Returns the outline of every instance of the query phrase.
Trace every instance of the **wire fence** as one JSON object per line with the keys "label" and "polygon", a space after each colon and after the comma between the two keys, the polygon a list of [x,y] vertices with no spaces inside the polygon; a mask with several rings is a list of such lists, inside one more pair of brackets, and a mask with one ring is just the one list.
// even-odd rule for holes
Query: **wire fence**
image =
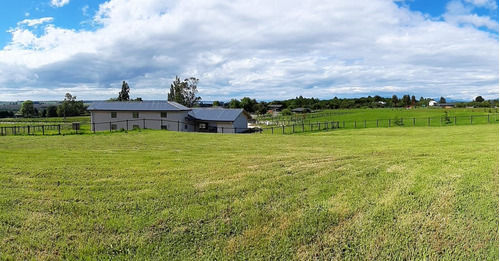
{"label": "wire fence", "polygon": [[354,112],[312,112],[314,113],[301,114],[297,114],[286,116],[275,116],[277,117],[259,115],[256,119],[256,123],[260,125],[268,125],[266,126],[275,125],[289,125],[293,124],[302,123],[308,120],[311,122],[311,119],[325,117],[335,116],[339,116],[348,114],[352,114]]}
{"label": "wire fence", "polygon": [[285,124],[278,126],[268,126],[262,127],[262,133],[271,134],[289,134],[305,132],[320,131],[339,129],[373,128],[390,127],[417,127],[432,126],[436,127],[440,126],[461,125],[490,124],[499,122],[499,114],[489,114],[487,115],[453,116],[454,117],[425,117],[381,119],[364,120],[338,121],[319,122],[307,121],[299,123]]}
{"label": "wire fence", "polygon": [[489,114],[487,115],[477,115],[445,117],[397,118],[389,119],[354,120],[348,121],[326,121],[322,122],[304,121],[298,123],[290,122],[293,124],[282,124],[278,126],[268,126],[249,128],[237,128],[233,126],[225,125],[213,125],[206,123],[183,121],[177,121],[162,119],[143,119],[121,120],[105,122],[59,124],[44,124],[12,126],[0,126],[0,136],[11,135],[61,135],[91,133],[102,132],[114,132],[127,131],[141,129],[154,129],[187,132],[230,133],[249,133],[272,134],[288,134],[323,131],[329,131],[337,129],[345,129],[370,128],[427,126],[431,127],[457,125],[498,124],[499,120],[499,114]]}

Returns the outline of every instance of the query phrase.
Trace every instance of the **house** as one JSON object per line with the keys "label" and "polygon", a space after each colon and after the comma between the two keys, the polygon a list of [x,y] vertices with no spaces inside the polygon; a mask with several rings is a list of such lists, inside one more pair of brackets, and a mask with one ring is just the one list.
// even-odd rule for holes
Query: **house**
{"label": "house", "polygon": [[273,112],[277,112],[281,111],[282,105],[268,105],[268,109]]}
{"label": "house", "polygon": [[312,111],[308,108],[297,108],[290,110],[294,113],[308,113]]}
{"label": "house", "polygon": [[218,107],[212,108],[193,108],[188,114],[188,121],[192,121],[195,127],[195,131],[204,132],[229,133],[234,133],[243,132],[248,130],[248,120],[252,118],[247,112],[242,109],[225,109]]}
{"label": "house", "polygon": [[91,127],[93,131],[109,131],[122,129],[127,130],[136,128],[159,129],[190,132],[199,131],[205,131],[229,133],[243,132],[247,130],[247,126],[250,115],[242,109],[202,108],[191,109],[175,102],[163,101],[141,101],[113,102],[108,101],[104,102],[94,102],[88,108],[91,114]]}
{"label": "house", "polygon": [[432,100],[430,100],[428,104],[430,106],[437,106],[438,104],[436,101]]}

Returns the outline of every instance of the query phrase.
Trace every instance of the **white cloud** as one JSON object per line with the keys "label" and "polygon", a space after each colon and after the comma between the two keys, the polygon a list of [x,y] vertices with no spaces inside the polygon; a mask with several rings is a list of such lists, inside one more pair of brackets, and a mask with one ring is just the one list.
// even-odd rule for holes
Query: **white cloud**
{"label": "white cloud", "polygon": [[[448,3],[447,8],[447,12],[443,16],[446,21],[452,24],[459,26],[464,25],[468,25],[476,27],[485,27],[491,30],[498,32],[499,25],[498,22],[489,17],[485,16],[479,16],[473,12],[475,7],[471,6],[468,6],[463,2],[459,0],[453,0]],[[470,2],[478,6],[482,6],[488,4],[489,1],[474,0],[470,0],[465,2]]]}
{"label": "white cloud", "polygon": [[495,0],[463,0],[466,2],[475,5],[473,6],[482,7],[493,9],[497,9],[498,7],[498,6]]}
{"label": "white cloud", "polygon": [[53,21],[53,18],[51,17],[43,17],[45,18],[33,19],[26,19],[18,23],[19,25],[34,26],[40,25],[45,23],[49,23]]}
{"label": "white cloud", "polygon": [[61,7],[69,3],[71,1],[69,0],[51,0],[51,5],[55,7]]}
{"label": "white cloud", "polygon": [[89,7],[90,6],[86,5],[81,8],[83,9],[81,9],[84,16],[88,16],[88,11]]}
{"label": "white cloud", "polygon": [[199,93],[205,100],[239,98],[246,96],[259,99],[281,99],[299,96],[329,98],[334,96],[391,95],[395,93],[405,93],[433,97],[465,97],[480,94],[487,98],[498,97],[498,35],[475,28],[481,26],[493,27],[489,17],[470,16],[470,11],[463,6],[449,5],[448,15],[454,15],[443,21],[434,21],[387,0],[341,1],[219,1],[111,0],[100,5],[93,21],[102,25],[94,31],[77,31],[44,24],[43,33],[39,36],[24,27],[27,22],[10,31],[13,37],[12,42],[0,52],[0,89],[10,97],[17,96],[21,99],[41,97],[38,90],[43,90],[47,97],[61,98],[68,91],[82,99],[107,99],[118,93],[122,79],[129,82],[132,96],[140,96],[146,99],[163,99],[171,82],[176,75],[183,77],[195,76],[200,79]]}

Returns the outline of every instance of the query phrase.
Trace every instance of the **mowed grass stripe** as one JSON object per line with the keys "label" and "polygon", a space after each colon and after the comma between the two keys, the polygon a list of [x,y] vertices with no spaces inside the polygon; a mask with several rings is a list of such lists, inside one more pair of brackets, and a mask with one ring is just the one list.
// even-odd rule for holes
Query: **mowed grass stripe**
{"label": "mowed grass stripe", "polygon": [[89,258],[112,259],[268,259],[403,259],[498,259],[498,125],[344,130],[297,135],[232,135],[146,131],[91,135],[57,136],[0,136],[0,209],[0,258],[30,259]]}

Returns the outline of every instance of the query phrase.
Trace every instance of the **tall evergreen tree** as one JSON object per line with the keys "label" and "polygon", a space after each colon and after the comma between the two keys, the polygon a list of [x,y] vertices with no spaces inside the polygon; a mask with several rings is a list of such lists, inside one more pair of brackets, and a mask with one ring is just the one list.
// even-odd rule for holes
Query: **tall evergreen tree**
{"label": "tall evergreen tree", "polygon": [[117,100],[120,101],[126,101],[130,100],[129,93],[130,89],[128,83],[125,81],[123,81],[122,86],[122,88],[120,92],[119,93]]}

